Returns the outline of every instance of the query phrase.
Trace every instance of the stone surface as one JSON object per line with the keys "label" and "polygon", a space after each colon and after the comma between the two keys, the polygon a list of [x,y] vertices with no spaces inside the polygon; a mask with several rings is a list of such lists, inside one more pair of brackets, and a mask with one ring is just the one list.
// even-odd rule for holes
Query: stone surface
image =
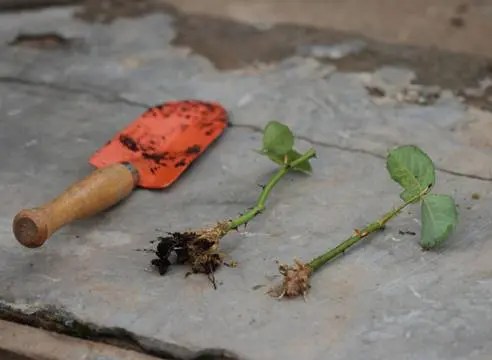
{"label": "stone surface", "polygon": [[37,360],[41,359],[50,360],[64,360],[68,359],[79,360],[155,360],[156,358],[133,351],[121,349],[117,347],[72,338],[54,333],[47,332],[34,328],[0,320],[0,355],[2,359],[9,360]]}
{"label": "stone surface", "polygon": [[[406,69],[386,68],[377,73],[341,74],[313,59],[291,58],[279,64],[218,73],[207,60],[167,44],[173,38],[172,19],[164,14],[94,26],[74,21],[69,8],[0,16],[0,168],[0,264],[1,302],[27,313],[49,305],[64,309],[80,320],[101,326],[123,328],[168,349],[177,358],[190,359],[204,349],[226,349],[242,359],[261,360],[280,359],[382,359],[471,360],[486,359],[491,350],[492,292],[491,246],[489,235],[492,212],[491,114],[467,107],[451,94],[444,94],[433,105],[421,106],[403,101],[396,96],[371,97],[365,87],[375,82],[404,90],[412,78]],[[22,248],[11,234],[11,221],[17,210],[42,204],[91,171],[86,159],[101,145],[148,106],[167,100],[191,97],[219,101],[230,111],[233,127],[171,188],[162,192],[139,190],[119,206],[96,217],[72,224],[55,234],[43,247],[35,250]],[[398,204],[398,187],[387,177],[384,160],[387,148],[411,142],[423,148],[439,166],[437,191],[454,195],[460,207],[460,227],[444,248],[431,252],[421,252],[417,236],[399,235],[399,229],[419,232],[418,207],[390,223],[385,232],[372,237],[315,275],[308,301],[275,301],[263,293],[278,280],[275,260],[289,262],[295,257],[307,260],[347,238],[352,232]],[[204,276],[185,277],[186,269],[175,268],[164,278],[146,271],[151,256],[133,249],[147,247],[160,227],[163,231],[178,231],[235,216],[255,202],[259,187],[275,169],[272,164],[252,151],[261,144],[260,128],[271,119],[286,121],[300,135],[298,145],[303,150],[313,145],[318,153],[312,177],[292,175],[280,183],[269,200],[267,211],[238,233],[230,234],[223,242],[223,250],[240,265],[236,269],[222,268],[216,275],[220,286],[215,291]],[[5,46],[19,32],[55,32],[77,39],[72,47],[52,50]],[[475,191],[481,195],[479,200],[470,199]]]}

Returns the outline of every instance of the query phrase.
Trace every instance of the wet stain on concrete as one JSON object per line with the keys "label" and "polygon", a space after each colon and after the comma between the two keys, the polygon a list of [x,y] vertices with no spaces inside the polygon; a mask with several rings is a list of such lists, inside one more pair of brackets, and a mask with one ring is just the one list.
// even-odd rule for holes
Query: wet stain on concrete
{"label": "wet stain on concrete", "polygon": [[298,53],[300,47],[308,45],[331,45],[352,39],[365,41],[366,46],[359,51],[337,59],[324,59],[320,61],[335,65],[339,71],[348,72],[373,71],[386,65],[406,67],[416,72],[415,84],[426,85],[436,85],[456,92],[464,88],[477,86],[479,81],[492,74],[492,60],[485,57],[458,53],[434,48],[384,44],[364,37],[360,34],[349,33],[307,26],[288,24],[277,25],[265,30],[253,26],[228,19],[196,14],[184,14],[173,6],[150,0],[126,2],[113,0],[111,6],[104,6],[100,1],[87,0],[82,8],[75,16],[86,21],[108,23],[120,17],[136,17],[158,12],[166,13],[173,16],[176,36],[171,43],[176,46],[189,48],[195,53],[207,58],[220,70],[228,70],[241,68],[257,63],[275,63]]}

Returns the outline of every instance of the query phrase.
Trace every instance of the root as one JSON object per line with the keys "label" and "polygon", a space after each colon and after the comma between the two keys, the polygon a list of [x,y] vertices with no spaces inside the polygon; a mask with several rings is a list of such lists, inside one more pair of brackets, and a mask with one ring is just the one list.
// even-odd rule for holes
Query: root
{"label": "root", "polygon": [[221,239],[227,233],[229,228],[228,223],[224,222],[219,222],[215,226],[208,228],[204,228],[191,231],[170,233],[166,236],[157,238],[158,244],[155,253],[157,257],[151,261],[151,265],[158,270],[160,275],[165,275],[172,264],[187,264],[191,266],[191,273],[201,273],[206,274],[213,285],[216,289],[216,283],[213,273],[223,264],[224,254],[219,251],[219,244]]}
{"label": "root", "polygon": [[285,297],[292,298],[297,297],[302,295],[306,301],[306,296],[310,286],[309,280],[312,274],[312,268],[296,259],[294,261],[294,265],[290,266],[283,264],[279,265],[279,271],[283,277],[283,282],[269,291],[269,294],[279,300]]}

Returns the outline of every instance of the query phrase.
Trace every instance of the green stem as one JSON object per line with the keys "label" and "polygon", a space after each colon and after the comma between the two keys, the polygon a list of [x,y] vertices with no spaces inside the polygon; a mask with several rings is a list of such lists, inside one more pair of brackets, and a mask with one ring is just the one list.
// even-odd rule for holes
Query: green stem
{"label": "green stem", "polygon": [[349,248],[372,233],[377,231],[383,229],[387,222],[389,221],[401,212],[408,205],[422,198],[430,189],[430,185],[420,193],[408,200],[398,207],[388,212],[378,220],[368,225],[360,231],[358,230],[352,236],[324,254],[313,259],[307,264],[314,272],[331,260],[345,252]]}
{"label": "green stem", "polygon": [[316,156],[316,153],[314,149],[307,150],[307,152],[297,159],[279,169],[277,173],[273,176],[263,188],[254,207],[242,215],[233,220],[229,224],[228,231],[236,229],[240,226],[245,224],[248,222],[265,209],[265,204],[270,193],[275,186],[280,180],[290,169],[311,158]]}

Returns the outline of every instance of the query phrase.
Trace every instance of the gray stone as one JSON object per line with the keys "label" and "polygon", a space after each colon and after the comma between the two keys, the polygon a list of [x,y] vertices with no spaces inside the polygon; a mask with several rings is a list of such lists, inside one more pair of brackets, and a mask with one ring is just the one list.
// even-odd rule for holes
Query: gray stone
{"label": "gray stone", "polygon": [[[390,102],[379,104],[366,93],[363,74],[342,74],[311,59],[289,59],[278,65],[217,72],[207,60],[168,45],[174,34],[169,16],[157,15],[131,20],[119,20],[108,26],[92,26],[72,20],[70,8],[0,16],[0,40],[2,44],[20,31],[56,31],[85,40],[83,48],[46,51],[1,46],[0,50],[0,169],[0,259],[1,304],[28,313],[47,306],[62,308],[79,320],[101,326],[123,328],[181,358],[191,358],[203,349],[227,350],[246,360],[294,359],[383,359],[470,360],[487,358],[491,345],[492,297],[489,230],[492,213],[492,164],[490,160],[490,113],[469,109],[454,97],[430,106]],[[148,106],[167,100],[190,97],[221,101],[230,112],[234,126],[171,188],[162,192],[139,190],[122,204],[95,217],[71,224],[54,235],[41,249],[24,249],[14,240],[10,223],[17,210],[42,204],[91,171],[86,159],[101,145]],[[417,237],[399,235],[399,230],[419,231],[419,209],[415,207],[390,223],[384,233],[376,235],[314,275],[308,300],[276,301],[263,293],[278,281],[276,260],[289,263],[296,256],[306,261],[348,237],[354,231],[399,204],[398,188],[386,174],[384,157],[388,148],[410,142],[423,148],[439,166],[437,191],[454,195],[460,207],[460,226],[446,245],[437,251],[421,252]],[[318,153],[312,176],[290,175],[274,189],[264,214],[223,240],[222,249],[239,264],[238,268],[223,268],[215,275],[220,285],[215,291],[204,276],[184,277],[187,269],[175,268],[165,277],[146,271],[151,255],[133,251],[149,245],[159,227],[164,231],[178,231],[232,217],[254,204],[261,184],[273,173],[275,166],[252,151],[261,145],[261,128],[271,119],[285,121],[299,136],[297,144],[302,151],[313,145]],[[481,200],[470,200],[473,192],[480,192]]]}

